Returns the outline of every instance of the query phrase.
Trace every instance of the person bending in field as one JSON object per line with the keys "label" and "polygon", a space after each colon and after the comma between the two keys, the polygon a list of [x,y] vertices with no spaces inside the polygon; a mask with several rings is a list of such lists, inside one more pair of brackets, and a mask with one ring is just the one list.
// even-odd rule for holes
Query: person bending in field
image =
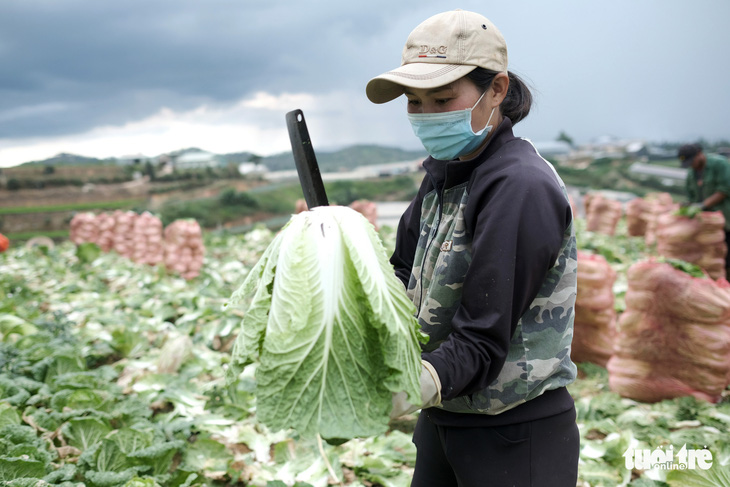
{"label": "person bending in field", "polygon": [[[690,204],[703,211],[721,211],[725,219],[725,243],[730,247],[730,197],[730,161],[722,155],[716,154],[706,154],[700,144],[685,144],[679,148],[678,155],[682,167],[688,169],[685,181],[685,187],[688,198]],[[730,276],[730,252],[727,253],[725,266]]]}

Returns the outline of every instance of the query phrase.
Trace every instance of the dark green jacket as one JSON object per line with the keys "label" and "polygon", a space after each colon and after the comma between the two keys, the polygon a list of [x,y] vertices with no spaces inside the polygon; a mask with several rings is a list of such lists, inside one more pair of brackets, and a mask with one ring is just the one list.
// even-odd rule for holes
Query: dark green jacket
{"label": "dark green jacket", "polygon": [[706,209],[709,211],[721,211],[725,218],[725,230],[730,230],[730,163],[727,158],[717,154],[706,154],[707,162],[700,179],[695,171],[691,167],[688,171],[686,179],[686,191],[690,202],[696,203],[700,203],[705,199],[718,191],[724,193],[727,197],[718,205]]}

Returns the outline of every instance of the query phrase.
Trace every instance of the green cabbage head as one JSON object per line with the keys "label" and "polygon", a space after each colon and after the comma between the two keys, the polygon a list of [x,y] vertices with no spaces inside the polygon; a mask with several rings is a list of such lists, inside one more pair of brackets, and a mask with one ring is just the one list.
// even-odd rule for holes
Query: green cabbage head
{"label": "green cabbage head", "polygon": [[420,402],[420,342],[425,340],[414,317],[415,308],[406,295],[404,286],[395,275],[379,236],[372,225],[359,212],[343,206],[327,206],[294,215],[272,242],[231,298],[229,304],[250,300],[232,354],[231,371],[236,375],[248,364],[256,362],[256,415],[259,420],[273,430],[293,428],[303,435],[319,435],[329,439],[347,439],[381,434],[387,430],[393,392],[405,391],[412,403]]}

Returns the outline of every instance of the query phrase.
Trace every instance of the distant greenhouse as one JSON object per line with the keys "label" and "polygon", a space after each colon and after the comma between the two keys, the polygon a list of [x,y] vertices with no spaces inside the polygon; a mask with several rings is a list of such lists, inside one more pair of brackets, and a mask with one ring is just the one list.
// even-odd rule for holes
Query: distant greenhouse
{"label": "distant greenhouse", "polygon": [[543,142],[533,142],[533,144],[541,155],[544,157],[551,157],[564,155],[568,155],[573,151],[573,147],[568,143],[564,141],[547,141]]}
{"label": "distant greenhouse", "polygon": [[177,157],[174,162],[176,169],[199,169],[209,167],[216,167],[220,165],[219,156],[215,154],[205,151],[190,151],[182,154]]}

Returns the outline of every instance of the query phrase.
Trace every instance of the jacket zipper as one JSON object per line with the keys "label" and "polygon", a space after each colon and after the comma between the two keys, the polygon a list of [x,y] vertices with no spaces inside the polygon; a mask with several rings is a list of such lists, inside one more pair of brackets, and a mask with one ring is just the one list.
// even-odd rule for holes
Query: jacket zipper
{"label": "jacket zipper", "polygon": [[[423,255],[421,265],[420,288],[420,295],[417,316],[420,316],[421,309],[423,302],[424,285],[423,284],[423,273],[424,267],[429,255],[431,248],[439,229],[443,214],[443,197],[444,189],[442,186],[441,190],[437,190],[438,206],[438,214],[437,218],[432,226],[429,238]],[[432,178],[432,183],[436,189],[436,187]]]}

